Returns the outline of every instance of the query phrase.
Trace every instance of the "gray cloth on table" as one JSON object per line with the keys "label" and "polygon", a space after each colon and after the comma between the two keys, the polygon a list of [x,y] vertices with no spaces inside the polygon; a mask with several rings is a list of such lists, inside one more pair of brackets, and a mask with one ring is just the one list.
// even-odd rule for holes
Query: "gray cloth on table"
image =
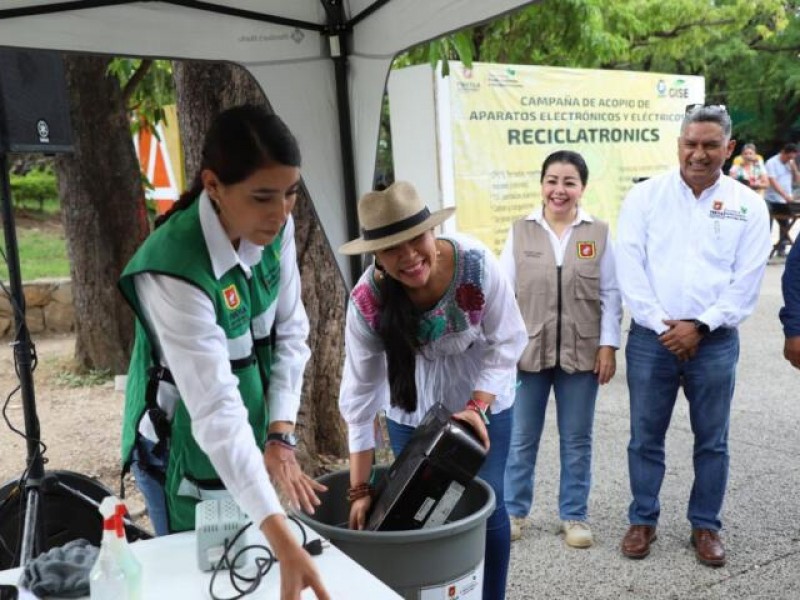
{"label": "gray cloth on table", "polygon": [[19,585],[28,589],[38,596],[56,595],[66,598],[74,598],[89,595],[89,574],[99,552],[99,548],[93,546],[86,539],[76,539],[62,546],[54,548],[30,561],[24,568]]}

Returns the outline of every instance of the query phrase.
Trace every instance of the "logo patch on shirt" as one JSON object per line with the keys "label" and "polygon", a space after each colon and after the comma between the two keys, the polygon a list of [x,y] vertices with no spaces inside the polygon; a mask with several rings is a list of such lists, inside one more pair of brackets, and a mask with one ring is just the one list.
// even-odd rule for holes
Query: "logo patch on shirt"
{"label": "logo patch on shirt", "polygon": [[577,244],[577,255],[579,259],[592,259],[596,257],[596,246],[594,241],[578,241]]}
{"label": "logo patch on shirt", "polygon": [[737,210],[728,208],[726,209],[723,201],[719,200],[714,200],[709,214],[709,218],[717,219],[743,221],[747,221],[747,206],[742,206]]}
{"label": "logo patch on shirt", "polygon": [[226,305],[228,309],[233,310],[237,309],[240,305],[240,299],[239,294],[234,283],[229,286],[223,289],[223,294],[225,299]]}

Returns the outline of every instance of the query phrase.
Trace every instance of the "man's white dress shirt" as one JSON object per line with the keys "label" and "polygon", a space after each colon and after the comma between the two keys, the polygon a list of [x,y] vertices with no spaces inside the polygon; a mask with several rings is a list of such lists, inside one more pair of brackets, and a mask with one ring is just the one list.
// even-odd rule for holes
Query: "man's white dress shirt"
{"label": "man's white dress shirt", "polygon": [[768,212],[764,201],[758,194],[724,174],[697,198],[682,178],[678,168],[634,186],[626,197],[619,217],[616,248],[617,274],[623,298],[635,322],[660,334],[669,328],[662,322],[667,319],[699,319],[713,330],[719,327],[736,327],[754,310],[771,246]]}

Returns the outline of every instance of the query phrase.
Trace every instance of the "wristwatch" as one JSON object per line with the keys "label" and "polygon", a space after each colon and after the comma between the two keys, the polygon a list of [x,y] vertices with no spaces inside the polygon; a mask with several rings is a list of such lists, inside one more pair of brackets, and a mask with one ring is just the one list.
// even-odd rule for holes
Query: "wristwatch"
{"label": "wristwatch", "polygon": [[697,319],[696,318],[693,322],[696,329],[700,334],[704,336],[710,333],[710,329],[709,325]]}
{"label": "wristwatch", "polygon": [[294,433],[288,432],[273,432],[267,434],[267,443],[273,442],[281,444],[292,448],[296,448],[297,444],[297,439]]}

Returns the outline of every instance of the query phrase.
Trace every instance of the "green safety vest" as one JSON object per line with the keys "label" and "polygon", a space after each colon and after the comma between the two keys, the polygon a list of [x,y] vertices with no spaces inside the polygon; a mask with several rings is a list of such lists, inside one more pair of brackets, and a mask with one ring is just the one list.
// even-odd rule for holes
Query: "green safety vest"
{"label": "green safety vest", "polygon": [[[232,370],[239,380],[238,385],[258,447],[263,451],[268,425],[268,409],[266,397],[272,358],[271,331],[275,312],[268,309],[276,302],[280,285],[280,251],[283,231],[271,245],[264,248],[260,262],[251,268],[252,275],[249,280],[238,264],[219,279],[215,277],[199,219],[199,200],[172,215],[168,221],[152,233],[131,259],[120,278],[119,287],[137,316],[135,340],[127,381],[121,448],[124,474],[129,468],[140,421],[147,410],[154,408],[156,391],[162,380],[171,381],[171,375],[163,368],[154,351],[153,337],[143,316],[134,284],[134,276],[141,273],[164,274],[178,278],[196,286],[206,294],[214,305],[217,321],[229,341],[251,334],[254,350],[250,357],[231,361]],[[219,487],[219,478],[208,457],[197,444],[191,433],[191,420],[183,401],[179,401],[171,423],[164,422],[169,438],[166,477],[164,486],[170,530],[174,532],[193,529],[195,525],[195,506],[199,499],[178,494],[181,483],[189,482],[201,486]]]}

